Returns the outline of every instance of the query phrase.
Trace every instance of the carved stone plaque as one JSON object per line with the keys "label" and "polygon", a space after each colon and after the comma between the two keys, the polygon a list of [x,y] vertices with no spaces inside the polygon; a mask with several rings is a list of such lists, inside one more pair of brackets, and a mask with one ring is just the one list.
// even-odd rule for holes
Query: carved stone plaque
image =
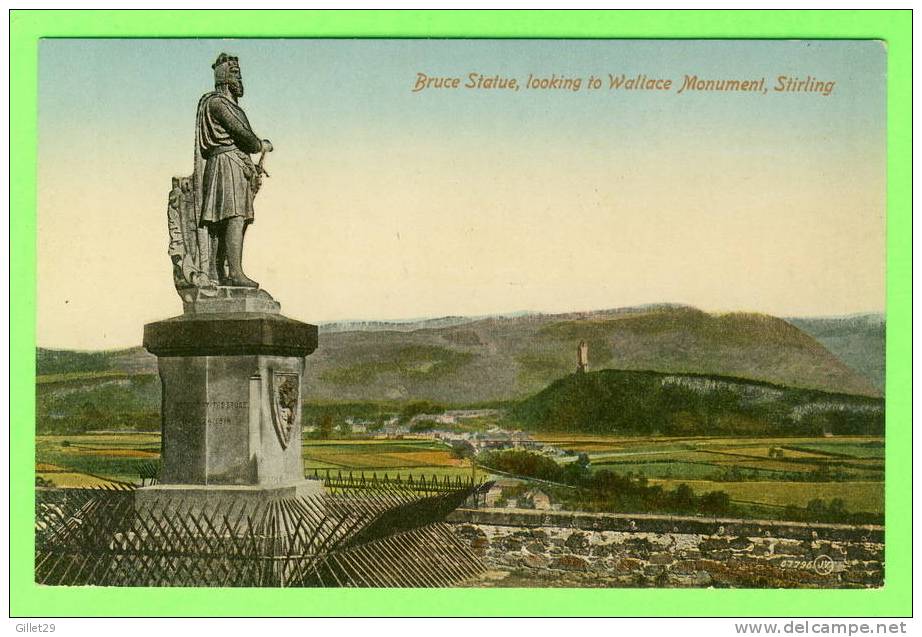
{"label": "carved stone plaque", "polygon": [[298,373],[282,372],[273,372],[270,377],[271,401],[271,407],[273,424],[283,450],[288,447],[295,429],[300,423],[300,382]]}

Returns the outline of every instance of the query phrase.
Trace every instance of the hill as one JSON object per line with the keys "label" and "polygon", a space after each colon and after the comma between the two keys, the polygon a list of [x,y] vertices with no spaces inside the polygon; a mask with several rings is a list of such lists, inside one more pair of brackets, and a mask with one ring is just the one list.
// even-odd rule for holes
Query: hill
{"label": "hill", "polygon": [[486,318],[450,326],[403,331],[394,330],[324,333],[318,351],[309,359],[305,388],[308,396],[325,399],[421,399],[464,403],[522,398],[575,371],[577,343],[587,340],[591,369],[613,368],[724,375],[759,380],[790,386],[866,395],[879,395],[873,384],[841,361],[815,339],[782,319],[765,315],[740,313],[716,315],[681,306],[655,306],[580,313]]}
{"label": "hill", "polygon": [[[590,369],[650,370],[663,372],[721,375],[826,391],[874,396],[880,391],[808,334],[782,319],[761,314],[709,314],[687,306],[666,305],[565,314],[520,314],[476,319],[450,318],[399,324],[371,322],[322,326],[319,349],[308,358],[303,395],[307,401],[429,400],[453,405],[523,399],[575,370],[577,344],[583,339],[589,343]],[[156,375],[156,358],[139,348],[105,352],[74,352],[40,349],[37,354],[41,396],[65,391],[58,381],[84,381],[65,390],[68,395],[75,391],[93,403],[93,383],[114,375]],[[155,381],[142,404],[157,404],[159,391]]]}
{"label": "hill", "polygon": [[510,411],[510,417],[525,429],[598,434],[661,434],[677,436],[754,435],[879,435],[883,433],[884,412],[882,399],[783,387],[771,384],[710,375],[672,374],[644,371],[605,370],[586,374],[573,374],[554,383],[534,396],[518,403]]}
{"label": "hill", "polygon": [[825,347],[853,369],[869,379],[877,390],[882,392],[884,388],[885,370],[885,341],[886,329],[884,314],[871,313],[837,317],[811,318],[788,318],[787,321],[813,337]]}

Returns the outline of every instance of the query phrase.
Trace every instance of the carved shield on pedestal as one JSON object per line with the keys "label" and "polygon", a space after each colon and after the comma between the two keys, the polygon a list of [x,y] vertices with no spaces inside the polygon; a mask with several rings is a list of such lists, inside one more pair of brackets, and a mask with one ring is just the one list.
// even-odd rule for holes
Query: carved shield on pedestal
{"label": "carved shield on pedestal", "polygon": [[298,373],[274,372],[270,375],[271,407],[273,423],[281,445],[283,449],[288,447],[296,427],[300,426],[300,382]]}

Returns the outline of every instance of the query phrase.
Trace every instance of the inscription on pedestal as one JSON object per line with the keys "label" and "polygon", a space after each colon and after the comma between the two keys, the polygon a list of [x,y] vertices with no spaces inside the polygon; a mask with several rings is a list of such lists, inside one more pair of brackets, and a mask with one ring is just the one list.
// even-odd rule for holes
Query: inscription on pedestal
{"label": "inscription on pedestal", "polygon": [[162,484],[269,485],[287,484],[303,479],[303,461],[300,455],[301,426],[300,389],[304,360],[300,357],[240,355],[232,356],[162,357],[158,358],[163,391],[163,452],[161,478]]}

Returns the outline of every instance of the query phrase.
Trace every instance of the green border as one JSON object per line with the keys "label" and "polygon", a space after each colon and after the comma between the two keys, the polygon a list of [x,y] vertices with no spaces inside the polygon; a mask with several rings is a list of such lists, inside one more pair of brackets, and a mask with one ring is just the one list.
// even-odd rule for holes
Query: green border
{"label": "green border", "polygon": [[[10,614],[17,617],[82,616],[505,616],[628,616],[632,614],[673,616],[911,616],[911,10],[894,11],[502,11],[37,11],[15,10],[10,13],[11,97],[11,240],[10,497],[11,533]],[[37,44],[40,37],[379,37],[701,38],[849,38],[886,40],[888,45],[888,205],[886,509],[887,513],[886,584],[882,589],[854,591],[755,590],[569,589],[342,590],[41,588],[33,583],[33,490],[36,257]]]}

